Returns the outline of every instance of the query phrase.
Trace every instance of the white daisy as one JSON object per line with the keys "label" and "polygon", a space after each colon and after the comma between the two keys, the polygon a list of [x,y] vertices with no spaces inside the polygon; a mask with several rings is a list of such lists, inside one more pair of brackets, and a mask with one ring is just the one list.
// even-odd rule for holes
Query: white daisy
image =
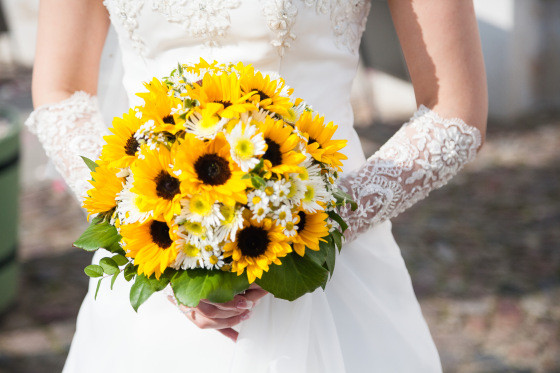
{"label": "white daisy", "polygon": [[130,192],[134,182],[133,174],[130,173],[126,180],[123,190],[117,194],[116,199],[117,203],[116,210],[116,214],[118,217],[121,224],[130,224],[138,222],[143,222],[153,215],[153,211],[143,212],[136,206],[142,197],[140,195]]}
{"label": "white daisy", "polygon": [[176,259],[175,260],[171,267],[177,269],[188,269],[199,268],[203,267],[204,260],[200,249],[198,246],[188,241],[187,239],[180,237],[177,241],[177,245],[179,248]]}
{"label": "white daisy", "polygon": [[285,205],[284,205],[274,212],[274,219],[275,217],[277,223],[282,226],[285,227],[287,223],[288,222],[293,220],[292,212],[289,206]]}
{"label": "white daisy", "polygon": [[203,194],[194,194],[191,198],[183,200],[181,202],[182,207],[180,215],[177,217],[177,221],[189,221],[201,223],[204,227],[209,228],[219,226],[221,220],[223,220],[223,217],[220,211],[220,206],[216,203],[211,203],[209,199]]}
{"label": "white daisy", "polygon": [[202,139],[213,139],[218,132],[220,132],[228,121],[228,118],[221,118],[217,122],[210,117],[204,118],[202,114],[197,112],[193,112],[189,117],[185,123],[187,132],[192,132],[197,138]]}
{"label": "white daisy", "polygon": [[265,143],[262,133],[258,132],[257,127],[249,124],[242,121],[235,126],[230,132],[225,135],[230,145],[230,151],[232,158],[240,167],[245,172],[247,172],[256,166],[259,162],[257,156],[265,154],[266,141]]}
{"label": "white daisy", "polygon": [[247,194],[248,200],[247,206],[253,211],[259,207],[268,206],[270,200],[263,190],[253,190]]}
{"label": "white daisy", "polygon": [[301,205],[303,209],[307,212],[312,213],[319,211],[323,211],[325,209],[318,202],[327,203],[331,197],[326,190],[322,180],[320,177],[312,176],[304,182],[305,187],[304,196],[301,201]]}
{"label": "white daisy", "polygon": [[290,237],[294,236],[297,232],[298,231],[298,227],[295,223],[299,220],[299,216],[297,214],[291,217],[293,218],[289,221],[287,221],[284,227],[284,231],[283,232],[285,236]]}
{"label": "white daisy", "polygon": [[227,240],[234,241],[238,230],[242,228],[244,220],[243,217],[243,208],[238,208],[222,205],[220,207],[220,211],[223,217],[224,217],[219,226],[215,231],[215,240],[219,242],[223,242]]}

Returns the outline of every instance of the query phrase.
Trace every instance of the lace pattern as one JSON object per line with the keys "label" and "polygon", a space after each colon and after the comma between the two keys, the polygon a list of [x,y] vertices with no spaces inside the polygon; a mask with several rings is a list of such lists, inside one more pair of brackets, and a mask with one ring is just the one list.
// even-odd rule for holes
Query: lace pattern
{"label": "lace pattern", "polygon": [[376,224],[396,216],[428,195],[430,191],[445,185],[463,166],[474,158],[481,143],[481,136],[478,129],[468,125],[460,119],[444,119],[423,105],[406,124],[371,157],[367,161],[361,168],[344,177],[341,181],[341,186],[358,204],[358,209],[352,212],[349,207],[341,208],[341,215],[350,226],[345,234],[347,241],[351,241],[360,233],[365,231]]}
{"label": "lace pattern", "polygon": [[63,177],[76,196],[80,201],[86,197],[86,192],[91,186],[88,182],[91,178],[90,172],[80,156],[84,156],[94,160],[99,157],[104,142],[103,136],[109,133],[99,111],[96,97],[90,95],[80,90],[67,99],[55,104],[42,106],[33,111],[25,123],[32,133],[36,135],[42,144],[49,159],[54,163],[57,170]]}
{"label": "lace pattern", "polygon": [[138,26],[139,26],[137,18],[143,8],[144,2],[140,0],[133,1],[125,0],[104,0],[103,3],[108,10],[113,24],[120,24],[125,31],[132,44],[133,47],[139,55],[144,55],[146,48],[142,39],[138,34]]}
{"label": "lace pattern", "polygon": [[[219,39],[225,35],[230,26],[229,10],[236,8],[240,5],[240,0],[150,0],[151,9],[163,15],[168,22],[181,25],[190,36],[203,39],[209,45],[218,45]],[[365,29],[366,22],[371,3],[367,0],[298,0],[308,7],[314,7],[317,13],[329,16],[337,45],[347,47],[352,53],[357,53],[362,33]],[[270,30],[274,32],[275,37],[270,43],[278,49],[278,53],[282,56],[296,36],[291,30],[296,21],[298,10],[294,0],[263,0],[262,4],[263,14]],[[146,0],[104,0],[104,4],[110,12],[113,23],[120,25],[132,43],[133,47],[140,55],[145,55],[146,47],[138,33],[138,17],[144,6]]]}
{"label": "lace pattern", "polygon": [[290,42],[296,39],[296,35],[292,32],[292,28],[295,23],[298,11],[292,0],[267,0],[263,5],[263,13],[266,19],[267,24],[270,30],[274,32],[276,36],[271,42],[272,45],[278,48],[278,54],[283,57],[285,49],[290,47]]}
{"label": "lace pattern", "polygon": [[227,30],[230,26],[230,19],[228,10],[236,8],[241,4],[239,0],[161,0],[152,2],[152,8],[164,16],[168,22],[180,24],[192,37],[202,38],[210,45],[216,45],[219,38],[224,36]]}
{"label": "lace pattern", "polygon": [[368,16],[371,4],[369,0],[303,0],[307,7],[315,7],[317,13],[322,14],[330,15],[331,23],[334,35],[336,37],[338,45],[347,47],[352,53],[357,53],[361,39],[362,34],[365,29]]}

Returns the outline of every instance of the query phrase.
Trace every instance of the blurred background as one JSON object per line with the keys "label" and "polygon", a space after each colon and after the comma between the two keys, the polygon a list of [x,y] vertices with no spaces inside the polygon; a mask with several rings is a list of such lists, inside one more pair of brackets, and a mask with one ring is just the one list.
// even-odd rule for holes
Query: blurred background
{"label": "blurred background", "polygon": [[[487,141],[478,158],[448,185],[394,220],[393,229],[412,277],[416,292],[440,353],[445,372],[560,372],[560,0],[475,0],[487,68],[490,97],[490,115]],[[32,109],[30,87],[35,40],[38,0],[0,0],[0,372],[60,372],[75,329],[75,320],[89,280],[82,271],[92,256],[71,246],[86,225],[82,211],[49,164],[37,140],[20,126]],[[413,92],[385,3],[374,1],[361,49],[363,58],[354,86],[353,101],[357,128],[368,156],[387,140],[416,109]]]}

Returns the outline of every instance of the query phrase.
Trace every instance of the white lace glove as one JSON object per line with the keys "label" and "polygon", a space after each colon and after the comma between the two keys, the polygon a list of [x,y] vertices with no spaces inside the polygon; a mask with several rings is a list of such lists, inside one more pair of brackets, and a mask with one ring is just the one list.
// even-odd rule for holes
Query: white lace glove
{"label": "white lace glove", "polygon": [[429,194],[429,192],[446,184],[463,166],[474,158],[481,143],[481,135],[478,129],[468,125],[460,119],[444,119],[423,105],[406,124],[357,170],[342,178],[340,184],[341,188],[351,195],[358,205],[358,209],[352,212],[348,205],[339,210],[342,217],[350,226],[345,233],[346,242],[352,241],[359,234],[376,224],[396,216]]}
{"label": "white lace glove", "polygon": [[91,186],[88,182],[91,178],[90,171],[80,156],[85,156],[95,161],[99,156],[103,145],[103,136],[110,133],[104,124],[98,106],[96,97],[81,91],[77,91],[69,98],[57,103],[42,106],[33,111],[25,123],[32,133],[36,134],[42,144],[47,155],[80,202],[86,197],[86,192]]}

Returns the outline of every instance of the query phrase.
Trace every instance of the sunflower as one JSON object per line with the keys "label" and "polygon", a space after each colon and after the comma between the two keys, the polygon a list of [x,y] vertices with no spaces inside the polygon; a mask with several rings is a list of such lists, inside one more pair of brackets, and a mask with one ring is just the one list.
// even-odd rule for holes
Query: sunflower
{"label": "sunflower", "polygon": [[141,197],[135,200],[138,202],[138,209],[143,212],[153,211],[153,215],[156,219],[163,215],[166,221],[171,221],[174,215],[179,214],[181,209],[180,201],[181,197],[180,189],[181,183],[174,173],[171,167],[172,162],[171,151],[164,146],[159,146],[152,150],[144,144],[141,148],[141,157],[132,165],[131,170],[134,176],[134,181],[131,192]]}
{"label": "sunflower", "polygon": [[213,140],[203,141],[190,134],[175,148],[174,153],[176,174],[181,181],[181,190],[184,195],[205,194],[212,203],[219,202],[232,206],[237,202],[244,204],[248,202],[245,192],[248,182],[242,179],[244,174],[230,157],[230,147],[223,133],[219,132]]}
{"label": "sunflower", "polygon": [[308,137],[307,151],[318,161],[337,168],[341,172],[342,161],[348,158],[338,151],[346,146],[347,140],[333,140],[331,139],[338,127],[331,122],[324,126],[324,118],[318,115],[314,117],[311,111],[304,111],[301,115],[295,126]]}
{"label": "sunflower", "polygon": [[105,161],[109,162],[112,167],[122,168],[130,166],[136,159],[137,153],[140,147],[140,143],[135,135],[137,131],[143,123],[136,115],[136,111],[130,108],[129,112],[124,114],[122,118],[116,116],[113,121],[113,127],[109,129],[114,135],[103,136],[106,143],[103,147],[101,158]]}
{"label": "sunflower", "polygon": [[282,228],[272,223],[271,219],[265,219],[260,222],[246,220],[242,229],[238,231],[234,242],[226,243],[224,247],[224,257],[232,257],[232,271],[240,275],[246,270],[249,283],[253,283],[256,278],[261,278],[263,271],[268,271],[271,263],[281,265],[279,258],[283,257],[292,251],[287,238],[282,232]]}
{"label": "sunflower", "polygon": [[83,203],[83,207],[88,211],[88,218],[93,214],[104,213],[109,211],[116,207],[116,196],[122,190],[125,179],[117,176],[119,169],[112,167],[106,163],[100,163],[94,172],[91,172],[92,180],[88,181],[92,184],[92,188],[88,190],[87,195]]}
{"label": "sunflower", "polygon": [[237,118],[240,113],[256,110],[255,105],[247,101],[253,93],[242,95],[239,78],[234,74],[223,73],[218,75],[213,75],[207,72],[200,83],[194,83],[192,88],[188,89],[188,96],[200,103],[200,108],[203,109],[210,103],[219,103],[221,107],[216,114],[223,118]]}
{"label": "sunflower", "polygon": [[154,274],[158,279],[168,266],[173,263],[177,255],[178,249],[175,242],[177,238],[176,234],[177,226],[171,226],[165,221],[150,219],[143,223],[137,223],[126,225],[121,225],[120,230],[124,248],[126,252],[126,256],[134,259],[134,264],[139,266],[138,273],[148,276]]}
{"label": "sunflower", "polygon": [[[305,249],[306,247],[317,252],[320,248],[319,245],[319,241],[324,241],[322,237],[328,236],[329,232],[326,222],[328,215],[323,212],[312,213],[310,214],[300,210],[298,213],[299,220],[297,223],[297,232],[294,236],[290,238],[293,244],[293,249],[302,257],[305,253]],[[293,222],[288,222],[286,229],[291,230],[293,226]]]}
{"label": "sunflower", "polygon": [[155,78],[150,82],[144,84],[149,92],[137,93],[137,96],[141,97],[146,102],[141,109],[143,121],[153,120],[155,123],[155,131],[161,132],[165,131],[175,135],[179,131],[184,129],[184,119],[181,118],[182,101],[178,98],[170,94],[166,84]]}
{"label": "sunflower", "polygon": [[298,137],[292,133],[293,128],[280,120],[275,120],[267,116],[264,122],[257,125],[262,133],[267,146],[265,154],[261,157],[265,159],[265,166],[267,170],[278,174],[291,173],[298,173],[302,170],[299,164],[305,160],[305,155],[294,150],[299,141]]}
{"label": "sunflower", "polygon": [[290,95],[294,90],[290,88],[286,89],[284,80],[280,78],[271,80],[270,75],[264,75],[258,71],[256,73],[252,66],[244,66],[240,63],[237,67],[241,74],[240,79],[241,89],[245,95],[255,92],[249,99],[252,102],[262,108],[282,116],[288,116],[289,110],[293,105],[288,97],[282,94]]}

